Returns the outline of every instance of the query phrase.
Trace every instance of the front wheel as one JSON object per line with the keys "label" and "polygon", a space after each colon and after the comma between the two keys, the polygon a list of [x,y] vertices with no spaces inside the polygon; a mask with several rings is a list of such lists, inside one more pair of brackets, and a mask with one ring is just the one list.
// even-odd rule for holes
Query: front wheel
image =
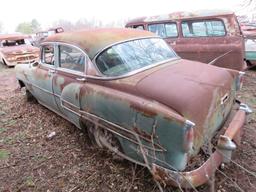
{"label": "front wheel", "polygon": [[26,89],[26,94],[25,95],[26,97],[26,101],[32,103],[37,103],[37,102],[36,98],[32,95],[30,91]]}

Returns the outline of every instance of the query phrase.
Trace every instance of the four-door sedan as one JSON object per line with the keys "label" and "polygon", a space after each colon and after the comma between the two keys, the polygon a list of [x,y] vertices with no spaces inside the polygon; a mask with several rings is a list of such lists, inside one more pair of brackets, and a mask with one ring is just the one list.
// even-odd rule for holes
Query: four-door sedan
{"label": "four-door sedan", "polygon": [[[251,112],[248,106],[236,100],[236,93],[241,86],[243,72],[221,68],[179,58],[171,48],[159,37],[148,31],[129,29],[94,29],[83,31],[57,34],[49,37],[41,45],[41,55],[40,62],[30,65],[16,65],[17,78],[21,87],[26,87],[27,99],[34,98],[40,103],[74,124],[81,129],[87,129],[89,135],[93,142],[114,152],[124,158],[149,168],[155,179],[164,184],[186,187],[195,187],[205,183],[221,163],[230,161],[232,151],[239,145],[242,128],[247,114]],[[198,154],[200,149],[209,142],[218,133],[222,133],[218,135],[217,142],[209,159],[195,170],[189,170],[187,166],[189,161]],[[231,108],[238,103],[235,115],[230,117]],[[231,121],[224,131],[223,126],[229,116]]]}

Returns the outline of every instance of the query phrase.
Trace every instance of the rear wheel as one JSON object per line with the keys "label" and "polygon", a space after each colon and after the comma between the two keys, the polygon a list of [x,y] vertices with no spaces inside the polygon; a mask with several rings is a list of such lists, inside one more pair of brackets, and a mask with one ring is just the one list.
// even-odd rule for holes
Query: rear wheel
{"label": "rear wheel", "polygon": [[121,145],[119,141],[115,136],[114,134],[107,130],[102,128],[97,127],[95,124],[91,123],[90,122],[88,127],[88,125],[86,125],[87,127],[88,134],[93,144],[94,144],[102,148],[106,148],[115,153],[114,158],[114,159],[120,161],[124,159],[119,155],[124,153],[123,152]]}

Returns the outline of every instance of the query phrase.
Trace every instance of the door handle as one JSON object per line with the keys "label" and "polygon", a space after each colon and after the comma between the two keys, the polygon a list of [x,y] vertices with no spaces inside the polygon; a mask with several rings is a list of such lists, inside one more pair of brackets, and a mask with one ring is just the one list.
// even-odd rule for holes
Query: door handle
{"label": "door handle", "polygon": [[55,74],[55,70],[51,69],[49,69],[48,72],[48,76],[51,76],[54,72]]}
{"label": "door handle", "polygon": [[86,80],[87,79],[83,77],[81,78],[76,78],[77,81],[85,82]]}
{"label": "door handle", "polygon": [[176,45],[176,41],[174,41],[169,44],[173,45]]}

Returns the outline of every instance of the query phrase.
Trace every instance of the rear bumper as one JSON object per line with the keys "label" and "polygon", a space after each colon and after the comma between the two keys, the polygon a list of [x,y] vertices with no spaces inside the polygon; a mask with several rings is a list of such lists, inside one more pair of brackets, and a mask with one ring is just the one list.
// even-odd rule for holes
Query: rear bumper
{"label": "rear bumper", "polygon": [[154,178],[160,182],[166,185],[179,186],[183,188],[190,188],[199,186],[209,181],[210,177],[215,173],[216,169],[220,166],[222,162],[226,162],[230,161],[232,150],[236,149],[236,145],[239,145],[241,140],[242,128],[244,124],[246,119],[246,115],[251,112],[250,108],[244,104],[240,104],[240,108],[236,113],[229,125],[224,134],[219,137],[215,152],[211,154],[208,160],[202,165],[198,168],[194,170],[186,172],[180,172],[167,169],[161,167],[155,164],[154,163],[152,169]]}

